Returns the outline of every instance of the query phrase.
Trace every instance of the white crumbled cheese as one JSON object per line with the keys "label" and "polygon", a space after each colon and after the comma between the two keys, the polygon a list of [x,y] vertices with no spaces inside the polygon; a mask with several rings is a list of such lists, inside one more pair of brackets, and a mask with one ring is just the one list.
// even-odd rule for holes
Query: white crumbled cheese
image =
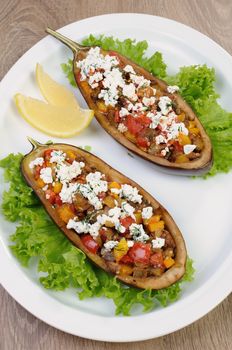
{"label": "white crumbled cheese", "polygon": [[104,244],[104,248],[108,251],[110,251],[119,244],[118,243],[117,241],[110,240],[112,241],[109,241],[105,243]]}
{"label": "white crumbled cheese", "polygon": [[122,72],[117,68],[113,68],[112,71],[108,71],[104,73],[105,78],[104,79],[103,84],[104,88],[112,89],[119,87],[123,88],[125,84],[125,83],[122,76]]}
{"label": "white crumbled cheese", "polygon": [[78,234],[87,233],[89,232],[90,224],[84,221],[76,221],[77,218],[74,218],[69,220],[66,227],[69,229],[74,229]]}
{"label": "white crumbled cheese", "polygon": [[96,88],[98,86],[98,82],[102,80],[103,78],[103,77],[102,73],[98,72],[95,73],[89,77],[89,83],[92,88]]}
{"label": "white crumbled cheese", "polygon": [[121,191],[121,189],[115,188],[111,188],[110,191],[115,194],[119,194]]}
{"label": "white crumbled cheese", "polygon": [[165,244],[165,239],[163,238],[157,237],[157,238],[152,240],[152,247],[155,248],[162,248]]}
{"label": "white crumbled cheese", "polygon": [[128,129],[123,123],[119,123],[118,128],[119,132],[123,133],[127,131]]}
{"label": "white crumbled cheese", "polygon": [[52,183],[53,182],[52,171],[51,167],[45,167],[47,168],[42,168],[40,171],[40,177],[44,182],[46,184]]}
{"label": "white crumbled cheese", "polygon": [[162,116],[163,115],[159,112],[155,112],[157,113],[155,114],[151,112],[148,112],[147,115],[147,117],[151,119],[151,124],[148,126],[152,129],[154,129],[159,125],[160,119]]}
{"label": "white crumbled cheese", "polygon": [[118,60],[115,56],[105,55],[105,56],[100,53],[100,49],[99,47],[95,47],[90,49],[85,59],[81,60],[76,63],[77,67],[80,68],[81,72],[81,80],[86,80],[90,73],[94,73],[96,69],[103,69],[106,71],[108,71],[112,69],[112,67],[116,66],[119,64]]}
{"label": "white crumbled cheese", "polygon": [[146,79],[142,76],[139,76],[134,74],[130,74],[130,77],[133,83],[137,85],[137,89],[139,89],[141,87],[145,87],[150,86],[151,81]]}
{"label": "white crumbled cheese", "polygon": [[132,110],[133,108],[133,112],[139,112],[143,111],[147,109],[147,107],[143,107],[145,106],[143,104],[139,102],[140,103],[135,103],[135,105],[133,105]]}
{"label": "white crumbled cheese", "polygon": [[149,98],[145,97],[143,97],[142,101],[145,106],[148,107],[154,105],[154,104],[156,100],[157,99],[153,96]]}
{"label": "white crumbled cheese", "polygon": [[119,112],[119,115],[121,118],[128,115],[129,113],[128,109],[127,109],[123,107],[122,107]]}
{"label": "white crumbled cheese", "polygon": [[179,91],[179,87],[175,85],[173,86],[169,86],[167,87],[167,91],[172,94],[178,91]]}
{"label": "white crumbled cheese", "polygon": [[153,213],[153,208],[151,207],[146,207],[142,209],[142,218],[145,219],[150,219],[152,217]]}
{"label": "white crumbled cheese", "polygon": [[167,129],[167,138],[168,140],[177,138],[179,134],[179,133],[183,133],[184,135],[188,135],[188,130],[185,126],[185,124],[181,122],[182,123],[177,123],[173,122]]}
{"label": "white crumbled cheese", "polygon": [[94,193],[97,195],[102,192],[107,192],[108,188],[108,184],[107,181],[103,180],[102,181],[103,174],[97,171],[98,172],[90,173],[86,176],[86,180],[87,182],[91,187]]}
{"label": "white crumbled cheese", "polygon": [[98,98],[103,99],[106,105],[110,105],[115,106],[117,102],[119,96],[118,95],[117,89],[106,90],[102,89],[98,96]]}
{"label": "white crumbled cheese", "polygon": [[129,112],[133,110],[134,105],[130,102],[129,102],[127,106],[127,108]]}
{"label": "white crumbled cheese", "polygon": [[129,248],[133,247],[134,243],[135,242],[131,240],[127,240],[127,242],[128,248]]}
{"label": "white crumbled cheese", "polygon": [[152,88],[154,96],[155,95],[156,95],[157,90],[154,88]]}
{"label": "white crumbled cheese", "polygon": [[43,191],[47,191],[48,187],[48,184],[46,185],[42,188]]}
{"label": "white crumbled cheese", "polygon": [[158,103],[159,109],[160,107],[161,112],[163,115],[167,115],[172,109],[172,100],[167,96],[163,96],[161,97],[160,98]]}
{"label": "white crumbled cheese", "polygon": [[72,203],[74,194],[76,193],[78,188],[78,184],[76,183],[72,183],[66,184],[68,183],[64,182],[61,190],[59,194],[61,199],[63,203]]}
{"label": "white crumbled cheese", "polygon": [[101,201],[100,200],[94,192],[90,185],[88,184],[77,184],[78,188],[77,186],[78,193],[79,192],[86,198],[87,198],[91,205],[93,205],[96,210],[102,209],[103,206]]}
{"label": "white crumbled cheese", "polygon": [[105,89],[102,89],[98,96],[99,98],[103,98],[105,102],[106,105],[112,105],[114,106],[116,104],[119,97],[118,92],[118,87],[124,88],[125,84],[125,83],[122,77],[122,74],[118,68],[113,68],[112,71],[107,71],[103,73],[105,77],[103,81],[103,85]]}
{"label": "white crumbled cheese", "polygon": [[44,162],[44,159],[41,157],[39,157],[29,163],[29,168],[32,169],[36,166],[38,165],[42,166]]}
{"label": "white crumbled cheese", "polygon": [[162,156],[166,156],[166,155],[169,151],[169,147],[164,147],[166,148],[162,150],[161,153]]}
{"label": "white crumbled cheese", "polygon": [[121,233],[124,233],[126,230],[124,226],[120,223],[120,219],[121,217],[130,216],[134,217],[134,215],[133,213],[135,209],[127,203],[125,203],[121,208],[117,206],[114,207],[109,210],[107,216],[106,214],[102,214],[97,216],[97,222],[102,226],[107,222],[111,222],[115,227],[115,229]]}
{"label": "white crumbled cheese", "polygon": [[63,182],[68,182],[80,175],[82,171],[82,167],[83,169],[85,165],[86,164],[82,162],[78,162],[74,160],[72,164],[68,165],[64,164],[58,164],[56,171],[57,179],[61,181],[59,182],[65,183]]}
{"label": "white crumbled cheese", "polygon": [[93,223],[95,224],[90,225],[89,232],[91,236],[95,239],[99,234],[99,230],[101,227],[101,225],[97,222]]}
{"label": "white crumbled cheese", "polygon": [[132,66],[131,65],[126,65],[123,69],[125,72],[129,73],[136,74]]}
{"label": "white crumbled cheese", "polygon": [[190,154],[196,147],[196,145],[189,144],[185,144],[187,145],[184,145],[183,150],[184,150],[184,154]]}
{"label": "white crumbled cheese", "polygon": [[121,233],[125,233],[126,232],[126,228],[118,221],[115,225],[115,229],[119,232]]}
{"label": "white crumbled cheese", "polygon": [[121,206],[123,213],[122,212],[123,216],[129,216],[135,219],[134,213],[135,209],[135,208],[128,203],[126,202],[122,202]]}
{"label": "white crumbled cheese", "polygon": [[54,162],[59,164],[63,162],[64,162],[66,155],[63,151],[59,150],[55,150],[51,152],[51,156],[50,161],[52,163]]}
{"label": "white crumbled cheese", "polygon": [[149,234],[148,236],[145,232],[142,224],[136,224],[134,223],[130,225],[129,229],[130,233],[133,238],[134,241],[141,242],[147,242],[145,241],[149,240]]}
{"label": "white crumbled cheese", "polygon": [[143,196],[139,195],[138,190],[136,187],[132,187],[132,186],[127,184],[123,184],[121,187],[120,192],[120,197],[126,198],[127,199],[134,203],[141,203],[142,201],[142,197]]}
{"label": "white crumbled cheese", "polygon": [[163,135],[159,134],[161,135],[156,136],[155,138],[156,144],[166,143],[167,140],[166,139]]}
{"label": "white crumbled cheese", "polygon": [[135,85],[132,83],[128,84],[125,84],[122,91],[123,95],[134,101],[135,101],[139,98],[138,97],[135,92]]}

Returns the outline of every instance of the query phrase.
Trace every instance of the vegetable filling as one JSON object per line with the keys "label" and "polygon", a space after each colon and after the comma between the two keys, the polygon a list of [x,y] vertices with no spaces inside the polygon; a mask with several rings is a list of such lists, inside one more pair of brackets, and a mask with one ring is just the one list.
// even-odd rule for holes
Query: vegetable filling
{"label": "vegetable filling", "polygon": [[58,149],[46,149],[42,156],[31,161],[29,165],[37,185],[43,192],[46,199],[57,213],[68,229],[72,229],[79,235],[83,245],[89,253],[96,254],[104,260],[111,271],[116,274],[132,276],[136,278],[145,278],[151,276],[159,277],[168,269],[175,264],[176,245],[166,225],[160,208],[156,209],[140,194],[137,188],[125,183],[119,183],[108,177],[89,164],[75,152],[71,150],[64,152]]}
{"label": "vegetable filling", "polygon": [[138,74],[131,65],[125,65],[120,59],[114,51],[106,55],[98,46],[90,49],[87,53],[80,52],[76,65],[78,69],[77,78],[78,83],[89,93],[99,109],[109,120],[112,125],[130,141],[147,153],[164,158],[171,162],[179,163],[183,163],[191,161],[200,157],[203,149],[204,145],[200,132],[193,117],[188,115],[180,108],[176,102],[176,93],[179,89],[178,86],[167,86],[166,90],[162,90],[160,86],[154,81],[149,80]]}

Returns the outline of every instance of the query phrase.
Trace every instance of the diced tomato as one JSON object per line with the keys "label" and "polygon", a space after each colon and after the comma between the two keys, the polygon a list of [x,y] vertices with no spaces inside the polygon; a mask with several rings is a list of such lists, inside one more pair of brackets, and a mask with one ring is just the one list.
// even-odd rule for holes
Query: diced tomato
{"label": "diced tomato", "polygon": [[118,56],[117,52],[113,51],[108,51],[108,53],[110,56],[114,56],[118,57]]}
{"label": "diced tomato", "polygon": [[135,223],[135,219],[132,219],[134,218],[127,216],[129,217],[121,218],[120,221],[121,225],[125,227],[126,229],[127,230],[128,230],[130,225],[133,223]]}
{"label": "diced tomato", "polygon": [[115,123],[119,123],[120,122],[120,118],[119,111],[117,108],[115,111],[114,119]]}
{"label": "diced tomato", "polygon": [[55,192],[54,192],[50,189],[46,190],[45,193],[46,198],[49,202],[49,203],[53,205],[53,203],[54,205],[56,200],[56,196]]}
{"label": "diced tomato", "polygon": [[57,206],[61,206],[63,203],[58,193],[55,198],[55,203]]}
{"label": "diced tomato", "polygon": [[151,119],[146,116],[147,115],[142,114],[140,115],[136,118],[142,125],[143,125],[148,127],[151,123]]}
{"label": "diced tomato", "polygon": [[138,136],[136,140],[137,145],[143,148],[148,148],[150,144],[150,143],[147,138],[142,136]]}
{"label": "diced tomato", "polygon": [[135,263],[148,264],[150,259],[151,252],[151,248],[150,244],[140,243],[142,242],[136,242],[130,249],[128,253],[129,257],[131,257]]}
{"label": "diced tomato", "polygon": [[81,240],[85,247],[92,253],[96,254],[99,248],[99,246],[97,242],[93,239],[91,235],[83,235],[85,236],[81,237]]}
{"label": "diced tomato", "polygon": [[51,157],[51,153],[55,150],[51,149],[47,149],[49,150],[45,150],[44,153],[44,157],[45,161],[49,161]]}
{"label": "diced tomato", "polygon": [[138,135],[144,128],[144,127],[139,120],[136,120],[138,119],[130,115],[128,115],[126,119],[126,125],[128,129],[129,132],[134,135]]}
{"label": "diced tomato", "polygon": [[163,258],[162,252],[157,252],[155,253],[151,256],[150,261],[151,265],[152,265],[156,268],[162,268],[164,267]]}
{"label": "diced tomato", "polygon": [[182,153],[183,151],[183,146],[181,145],[180,144],[178,141],[174,141],[173,146],[175,149],[175,151],[180,152]]}
{"label": "diced tomato", "polygon": [[37,165],[34,169],[34,176],[35,180],[38,180],[40,176],[40,172],[43,167],[44,169],[44,165],[40,166],[42,165]]}
{"label": "diced tomato", "polygon": [[127,264],[133,264],[134,260],[127,254],[123,256],[120,260],[120,262]]}

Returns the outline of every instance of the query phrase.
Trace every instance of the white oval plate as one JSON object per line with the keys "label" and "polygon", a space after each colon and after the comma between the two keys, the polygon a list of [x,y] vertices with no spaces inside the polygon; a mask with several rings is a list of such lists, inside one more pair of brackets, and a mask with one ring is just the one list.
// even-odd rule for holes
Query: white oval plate
{"label": "white oval plate", "polygon": [[[67,139],[67,143],[78,145],[91,145],[95,154],[139,183],[159,200],[172,214],[184,235],[190,257],[194,259],[197,272],[195,280],[191,283],[185,284],[183,292],[179,301],[165,308],[159,308],[147,314],[136,313],[131,317],[114,317],[114,307],[112,302],[103,298],[79,301],[73,290],[58,293],[46,290],[39,284],[35,268],[23,269],[12,255],[8,247],[9,242],[8,237],[14,230],[15,225],[7,222],[1,217],[0,273],[3,286],[21,305],[38,318],[55,327],[69,333],[91,339],[122,342],[143,340],[161,336],[179,329],[202,317],[226,297],[232,291],[232,252],[231,217],[232,193],[232,173],[219,175],[206,180],[165,175],[154,170],[151,164],[142,159],[129,157],[126,149],[114,141],[94,120],[90,127],[78,137]],[[61,29],[61,33],[77,41],[92,33],[96,35],[102,33],[120,38],[133,38],[148,41],[150,53],[156,50],[162,52],[170,73],[175,73],[179,66],[204,63],[216,69],[218,85],[217,89],[221,96],[221,105],[232,111],[231,97],[232,91],[232,57],[213,41],[200,33],[182,24],[163,18],[137,14],[113,14],[90,18],[69,25]],[[28,152],[30,147],[26,139],[27,134],[41,142],[49,140],[47,136],[34,129],[19,117],[12,100],[13,95],[18,92],[40,98],[35,82],[34,71],[36,62],[40,62],[53,77],[64,84],[69,85],[60,68],[60,64],[72,56],[70,51],[52,37],[46,37],[29,50],[11,69],[2,81],[0,87],[1,104],[0,119],[1,158],[11,152]],[[75,92],[84,107],[85,102],[76,89]],[[1,183],[3,179],[1,170]],[[53,138],[55,142],[60,140]]]}

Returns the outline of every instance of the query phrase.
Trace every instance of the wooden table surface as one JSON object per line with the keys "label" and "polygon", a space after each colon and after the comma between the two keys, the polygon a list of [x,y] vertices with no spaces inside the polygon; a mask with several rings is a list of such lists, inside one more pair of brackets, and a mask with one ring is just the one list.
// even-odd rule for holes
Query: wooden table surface
{"label": "wooden table surface", "polygon": [[[0,14],[0,77],[1,79],[20,56],[45,36],[44,29],[48,24],[54,28],[59,28],[70,23],[84,18],[107,13],[125,12],[146,13],[170,18],[186,24],[200,31],[213,39],[232,54],[232,42],[231,38],[232,30],[232,0],[226,0],[103,0],[72,0],[68,1],[62,0],[0,0],[1,9]],[[11,298],[2,287],[0,291],[1,302],[0,325],[0,350],[7,350],[47,349],[51,350],[72,349],[121,349],[136,350],[159,349],[182,350],[204,349],[227,350],[232,349],[232,294],[206,316],[189,326],[172,334],[155,339],[141,342],[124,344],[116,343],[105,343],[88,340],[73,336],[57,330],[47,325],[30,314]]]}

